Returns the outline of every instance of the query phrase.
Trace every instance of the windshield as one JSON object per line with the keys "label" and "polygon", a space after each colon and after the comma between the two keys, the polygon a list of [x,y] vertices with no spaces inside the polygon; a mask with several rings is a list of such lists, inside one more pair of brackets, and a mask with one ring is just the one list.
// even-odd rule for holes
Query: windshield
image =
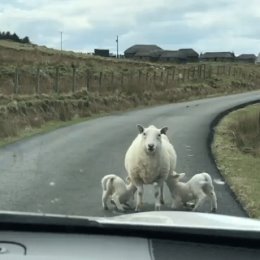
{"label": "windshield", "polygon": [[260,173],[260,101],[259,11],[259,1],[251,1],[250,5],[244,1],[193,1],[189,0],[141,1],[98,0],[94,1],[44,1],[7,0],[0,3],[0,198],[0,211],[72,215],[88,217],[109,217],[155,211],[159,212],[148,220],[149,214],[141,218],[143,222],[167,222],[165,211],[187,213],[194,212],[260,219]]}

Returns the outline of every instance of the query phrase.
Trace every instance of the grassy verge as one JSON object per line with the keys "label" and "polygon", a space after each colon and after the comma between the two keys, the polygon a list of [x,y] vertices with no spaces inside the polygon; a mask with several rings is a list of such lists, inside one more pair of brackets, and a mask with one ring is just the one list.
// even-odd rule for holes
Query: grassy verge
{"label": "grassy verge", "polygon": [[256,104],[244,108],[231,113],[227,116],[223,118],[217,127],[212,146],[212,150],[216,160],[219,169],[225,179],[251,217],[260,219],[260,204],[259,200],[260,194],[260,104]]}

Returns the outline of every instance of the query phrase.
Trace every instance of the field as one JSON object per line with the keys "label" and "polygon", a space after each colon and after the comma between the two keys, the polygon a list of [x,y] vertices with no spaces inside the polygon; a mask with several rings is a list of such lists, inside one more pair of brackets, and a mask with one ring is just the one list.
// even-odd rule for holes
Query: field
{"label": "field", "polygon": [[221,172],[233,191],[234,191],[240,201],[251,217],[260,218],[260,204],[259,200],[260,194],[260,119],[260,104],[256,104],[244,108],[231,113],[222,120],[217,127],[214,141],[212,147],[213,152],[216,158],[217,164]]}
{"label": "field", "polygon": [[44,126],[48,122],[54,121],[62,123],[79,118],[87,118],[101,114],[141,107],[201,98],[206,97],[236,93],[259,89],[260,83],[260,67],[253,64],[219,63],[195,63],[185,64],[155,63],[122,59],[96,57],[89,54],[61,51],[30,44],[22,44],[0,40],[0,139],[4,142],[16,138],[26,131],[26,135]]}

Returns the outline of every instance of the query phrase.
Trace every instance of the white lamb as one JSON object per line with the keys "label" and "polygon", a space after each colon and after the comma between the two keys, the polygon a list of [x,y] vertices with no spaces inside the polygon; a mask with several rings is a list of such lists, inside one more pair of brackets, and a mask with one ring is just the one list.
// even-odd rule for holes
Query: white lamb
{"label": "white lamb", "polygon": [[191,202],[196,202],[192,210],[195,211],[209,198],[211,202],[211,212],[216,212],[217,208],[217,200],[213,185],[212,180],[209,174],[204,172],[202,173],[195,174],[189,181],[185,183],[179,180],[184,177],[186,173],[178,173],[174,172],[168,176],[166,182],[171,193],[173,201],[172,202],[172,209],[180,209],[184,208]]}
{"label": "white lamb", "polygon": [[169,174],[175,170],[177,157],[176,153],[173,146],[166,135],[168,128],[166,127],[159,129],[152,125],[145,129],[142,125],[137,125],[140,132],[134,140],[128,149],[125,156],[125,167],[129,177],[130,177],[133,184],[137,189],[137,193],[136,212],[141,209],[143,202],[143,184],[154,184],[155,206],[155,210],[160,210],[161,203],[164,203],[163,198],[163,185]]}
{"label": "white lamb", "polygon": [[109,199],[111,203],[114,203],[118,210],[123,211],[128,208],[129,208],[133,205],[134,199],[134,194],[136,190],[136,187],[131,183],[129,178],[127,179],[128,183],[126,184],[123,179],[116,175],[112,174],[103,177],[101,181],[101,185],[103,190],[102,197],[102,205],[105,210],[109,209],[108,208],[107,203]]}

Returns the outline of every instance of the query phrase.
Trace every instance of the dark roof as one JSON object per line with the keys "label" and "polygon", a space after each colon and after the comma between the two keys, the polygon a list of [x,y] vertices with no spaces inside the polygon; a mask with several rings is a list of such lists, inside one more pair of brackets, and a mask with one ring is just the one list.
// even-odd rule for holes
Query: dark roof
{"label": "dark roof", "polygon": [[136,57],[150,57],[151,56],[151,52],[149,51],[138,51],[133,55]]}
{"label": "dark roof", "polygon": [[186,48],[186,50],[184,47],[183,49],[179,49],[179,52],[183,54],[188,57],[197,57],[199,56],[197,52],[190,48]]}
{"label": "dark roof", "polygon": [[243,59],[241,60],[246,59],[256,59],[256,55],[254,54],[242,54],[238,56],[237,59]]}
{"label": "dark roof", "polygon": [[230,52],[205,52],[205,53],[200,55],[200,58],[203,58],[201,59],[206,58],[234,58],[234,53]]}
{"label": "dark roof", "polygon": [[185,54],[178,51],[164,50],[166,51],[162,51],[160,57],[165,58],[184,58],[185,60],[186,56]]}
{"label": "dark roof", "polygon": [[126,49],[124,53],[127,54],[136,54],[138,52],[150,52],[158,50],[162,50],[161,48],[156,45],[145,45],[137,44],[139,45],[134,45],[127,49]]}

